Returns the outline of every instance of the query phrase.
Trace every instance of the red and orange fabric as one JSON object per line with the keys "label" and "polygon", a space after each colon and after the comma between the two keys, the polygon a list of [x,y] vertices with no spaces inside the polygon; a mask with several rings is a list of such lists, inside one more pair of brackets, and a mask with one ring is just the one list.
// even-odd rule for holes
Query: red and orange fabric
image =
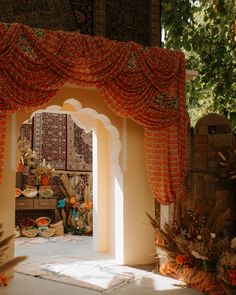
{"label": "red and orange fabric", "polygon": [[[182,196],[184,192],[184,180],[186,164],[187,146],[187,130],[188,118],[185,103],[185,61],[183,52],[164,49],[157,47],[145,48],[134,42],[122,42],[114,41],[98,36],[91,36],[68,32],[36,29],[20,24],[9,24],[0,23],[0,150],[0,169],[3,169],[3,150],[6,132],[6,113],[31,110],[48,102],[66,82],[82,86],[96,86],[108,107],[118,115],[130,118],[144,126],[145,140],[145,149],[148,177],[156,199],[162,204],[169,204],[174,202],[177,194]],[[0,170],[0,180],[2,176],[2,170]]]}

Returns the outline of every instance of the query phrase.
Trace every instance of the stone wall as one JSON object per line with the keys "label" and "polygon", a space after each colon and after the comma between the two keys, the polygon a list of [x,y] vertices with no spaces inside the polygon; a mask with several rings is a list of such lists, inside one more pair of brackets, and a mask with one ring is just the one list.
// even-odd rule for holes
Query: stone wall
{"label": "stone wall", "polygon": [[227,225],[228,230],[235,234],[236,214],[236,194],[235,183],[227,178],[224,179],[219,177],[219,168],[220,158],[217,152],[221,152],[226,155],[229,148],[236,149],[235,138],[228,120],[223,116],[216,114],[208,114],[200,119],[197,123],[192,134],[191,143],[191,151],[190,153],[191,157],[190,164],[191,170],[188,178],[188,182],[190,189],[190,197],[194,204],[203,211],[207,213],[211,212],[217,202],[221,202],[222,211],[229,207],[231,208],[231,217]]}

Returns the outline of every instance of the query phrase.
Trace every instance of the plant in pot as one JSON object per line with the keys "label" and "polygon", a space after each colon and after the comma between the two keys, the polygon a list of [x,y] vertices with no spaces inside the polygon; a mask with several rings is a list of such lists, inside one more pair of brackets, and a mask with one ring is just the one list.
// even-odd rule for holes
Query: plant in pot
{"label": "plant in pot", "polygon": [[33,168],[32,173],[36,175],[40,180],[41,185],[44,186],[48,186],[50,184],[51,180],[51,178],[54,172],[54,168],[52,168],[50,164],[47,164],[46,166],[46,162],[44,158],[42,163],[34,169]]}

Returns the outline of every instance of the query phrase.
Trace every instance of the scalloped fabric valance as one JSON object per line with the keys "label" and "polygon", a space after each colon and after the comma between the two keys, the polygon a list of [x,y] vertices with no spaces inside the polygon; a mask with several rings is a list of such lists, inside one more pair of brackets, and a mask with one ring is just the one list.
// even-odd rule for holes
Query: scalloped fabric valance
{"label": "scalloped fabric valance", "polygon": [[175,201],[177,195],[183,196],[187,154],[187,131],[188,119],[185,102],[185,60],[183,52],[164,49],[157,47],[145,48],[134,42],[121,42],[109,40],[103,37],[85,35],[61,31],[52,31],[41,29],[36,29],[20,24],[8,24],[0,23],[0,179],[2,179],[4,165],[3,161],[6,130],[6,118],[7,114],[19,111],[28,111],[44,104],[51,100],[65,83],[69,83],[81,86],[95,86],[110,109],[118,115],[132,119],[144,126],[146,163],[149,180],[156,199],[162,204],[169,204]]}

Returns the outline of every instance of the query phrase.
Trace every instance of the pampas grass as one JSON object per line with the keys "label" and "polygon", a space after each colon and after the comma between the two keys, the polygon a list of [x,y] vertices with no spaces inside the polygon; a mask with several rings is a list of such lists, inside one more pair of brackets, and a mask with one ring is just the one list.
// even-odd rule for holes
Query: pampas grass
{"label": "pampas grass", "polygon": [[[165,261],[161,270],[165,269],[167,264],[172,269],[171,273],[176,276],[181,275],[181,271],[185,268],[189,269],[192,272],[193,280],[197,279],[198,271],[207,273],[210,272],[214,278],[217,278],[225,291],[226,292],[229,286],[233,288],[232,284],[226,274],[225,268],[222,265],[222,256],[227,253],[236,259],[236,246],[233,250],[230,245],[230,238],[225,235],[224,232],[225,225],[230,217],[230,209],[222,210],[221,202],[217,202],[215,206],[207,218],[205,207],[201,206],[187,207],[183,201],[177,200],[174,213],[174,220],[168,223],[158,226],[153,218],[148,214],[146,214],[151,222],[152,226],[156,227],[156,239],[157,255],[159,259],[164,257]],[[236,265],[233,265],[234,269],[236,269]],[[231,264],[226,267],[230,268]],[[221,294],[228,294],[226,293],[218,293]]]}
{"label": "pampas grass", "polygon": [[217,234],[221,231],[222,231],[224,227],[227,220],[229,220],[231,212],[230,208],[227,208],[216,220],[214,232]]}
{"label": "pampas grass", "polygon": [[[7,261],[5,261],[6,259],[6,253],[5,253],[9,246],[9,243],[14,239],[15,235],[10,235],[9,237],[5,238],[0,241],[0,273],[1,275],[6,272],[11,270],[17,265],[23,261],[28,257],[26,256],[19,256]],[[0,227],[0,236],[2,239],[3,235],[3,225],[1,222]]]}
{"label": "pampas grass", "polygon": [[64,188],[65,189],[61,188],[63,193],[67,196],[69,197],[74,196],[75,193],[73,189],[73,186],[72,186],[70,181],[67,175],[66,174],[62,174],[62,176],[60,177],[63,183]]}

